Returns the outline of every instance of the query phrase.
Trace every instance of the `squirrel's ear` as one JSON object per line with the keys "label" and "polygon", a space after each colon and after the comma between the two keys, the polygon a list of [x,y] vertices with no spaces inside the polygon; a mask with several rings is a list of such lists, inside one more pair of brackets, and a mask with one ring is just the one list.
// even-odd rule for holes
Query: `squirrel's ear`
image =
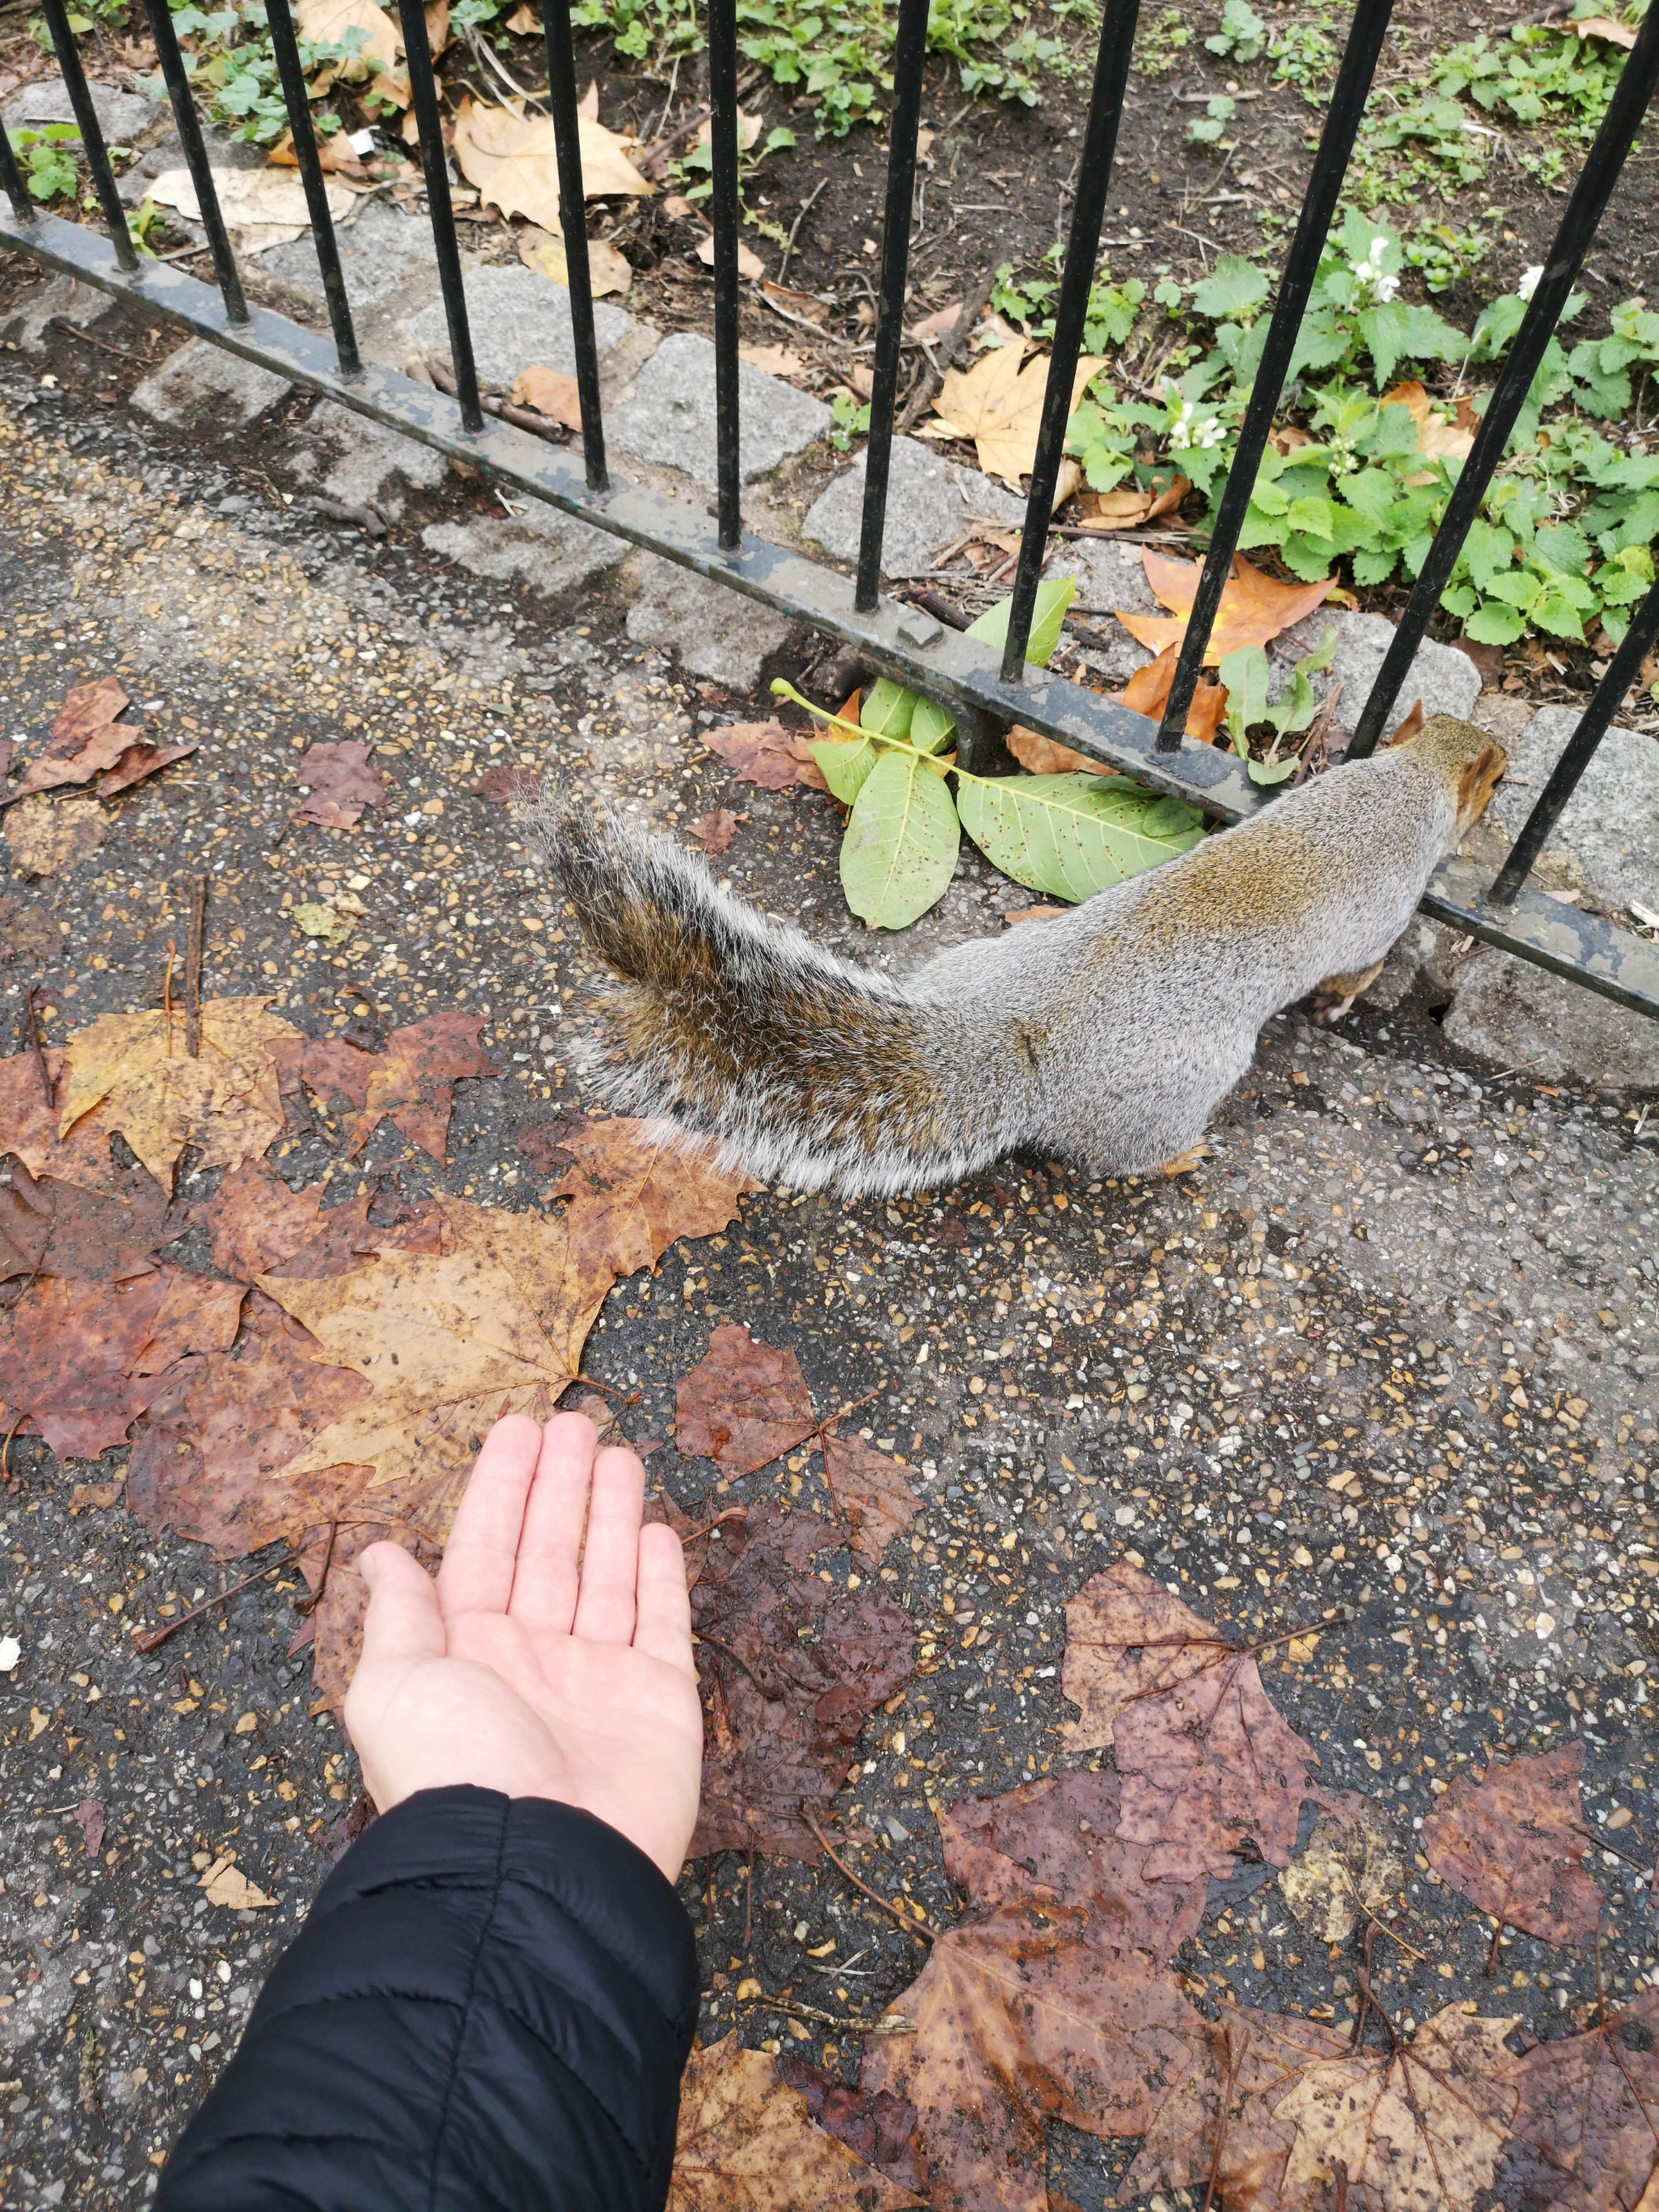
{"label": "squirrel's ear", "polygon": [[1414,703],[1404,720],[1395,731],[1388,741],[1389,747],[1411,742],[1421,731],[1425,719],[1422,702],[1419,697]]}
{"label": "squirrel's ear", "polygon": [[1497,744],[1486,744],[1464,769],[1459,781],[1457,801],[1457,817],[1460,829],[1467,830],[1481,817],[1507,767],[1507,756]]}

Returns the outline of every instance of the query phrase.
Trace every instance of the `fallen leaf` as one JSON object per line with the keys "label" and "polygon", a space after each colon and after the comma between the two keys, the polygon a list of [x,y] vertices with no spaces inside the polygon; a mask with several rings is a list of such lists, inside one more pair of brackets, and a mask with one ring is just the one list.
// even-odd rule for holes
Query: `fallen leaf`
{"label": "fallen leaf", "polygon": [[331,1188],[325,1182],[295,1191],[264,1162],[250,1160],[225,1177],[201,1212],[209,1232],[213,1263],[222,1274],[250,1284],[261,1273],[307,1280],[339,1274],[389,1249],[439,1253],[442,1248],[442,1216],[432,1200],[423,1199],[404,1207],[392,1225],[370,1224],[370,1197],[364,1192],[325,1209],[322,1202]]}
{"label": "fallen leaf", "polygon": [[341,945],[354,934],[355,923],[349,916],[343,916],[331,905],[317,902],[302,902],[289,908],[289,918],[305,936]]}
{"label": "fallen leaf", "polygon": [[88,1855],[96,1857],[100,1851],[106,1825],[106,1811],[103,1802],[94,1798],[88,1798],[80,1802],[74,1808],[74,1816],[82,1832]]}
{"label": "fallen leaf", "polygon": [[923,2201],[882,2174],[836,2136],[814,2124],[805,2097],[784,2080],[769,2053],[741,2048],[735,2031],[711,2047],[695,2049],[682,2079],[675,2162],[668,2194],[666,2212],[786,2212],[786,2207],[810,2212],[896,2212]]}
{"label": "fallen leaf", "polygon": [[1595,39],[1628,50],[1635,46],[1637,33],[1635,27],[1603,16],[1595,16],[1571,21],[1565,27],[1577,33],[1581,39]]}
{"label": "fallen leaf", "polygon": [[1309,1845],[1279,1875],[1279,1886],[1293,1917],[1320,1940],[1332,1944],[1346,1942],[1363,1918],[1377,1921],[1394,1909],[1407,1875],[1395,1826],[1385,1808],[1357,1792],[1333,1790],[1323,1793]]}
{"label": "fallen leaf", "polygon": [[689,1856],[728,1849],[754,1849],[813,1861],[822,1847],[802,1814],[803,1804],[823,1823],[849,1769],[854,1745],[871,1711],[904,1686],[915,1670],[915,1632],[907,1613],[875,1589],[839,1595],[804,1569],[815,1552],[845,1540],[842,1531],[813,1515],[761,1505],[715,1533],[691,1602],[706,1729],[701,1807]]}
{"label": "fallen leaf", "polygon": [[376,4],[374,0],[300,0],[296,24],[301,38],[313,44],[344,45],[350,32],[362,33],[354,58],[337,64],[337,75],[346,82],[358,82],[371,74],[371,64],[388,71],[396,64],[403,47],[395,16]]}
{"label": "fallen leaf", "polygon": [[540,790],[540,779],[533,770],[502,764],[487,770],[473,787],[473,795],[504,805],[526,803],[536,799]]}
{"label": "fallen leaf", "polygon": [[362,1109],[348,1132],[348,1152],[361,1152],[382,1120],[390,1120],[410,1142],[419,1146],[441,1165],[445,1163],[454,1083],[462,1079],[495,1076],[500,1071],[483,1054],[477,1041],[485,1018],[448,1011],[391,1031],[383,1054],[372,1055]]}
{"label": "fallen leaf", "polygon": [[821,325],[828,320],[830,310],[829,302],[769,279],[761,284],[762,295],[767,302],[786,316],[800,319],[811,325]]}
{"label": "fallen leaf", "polygon": [[1093,533],[1139,528],[1178,509],[1191,488],[1190,480],[1177,471],[1164,487],[1122,488],[1103,494],[1085,490],[1077,495],[1079,526]]}
{"label": "fallen leaf", "polygon": [[1066,907],[1043,904],[1005,914],[1004,918],[1005,925],[1011,927],[1025,923],[1060,918],[1073,909]]}
{"label": "fallen leaf", "polygon": [[1006,732],[1006,743],[1013,757],[1031,774],[1041,775],[1085,772],[1109,777],[1117,773],[1108,765],[1017,724]]}
{"label": "fallen leaf", "polygon": [[959,299],[949,302],[923,317],[915,324],[907,327],[906,336],[914,343],[932,343],[951,334],[964,303]]}
{"label": "fallen leaf", "polygon": [[167,1265],[125,1281],[72,1281],[43,1274],[0,1316],[0,1396],[13,1412],[28,1414],[58,1458],[93,1458],[125,1441],[130,1425],[169,1386],[171,1369],[189,1353],[228,1349],[236,1334],[245,1288]]}
{"label": "fallen leaf", "polygon": [[0,894],[0,962],[31,956],[38,960],[56,948],[59,933],[44,906],[13,893]]}
{"label": "fallen leaf", "polygon": [[653,1124],[617,1116],[574,1125],[562,1142],[571,1161],[546,1194],[572,1199],[568,1224],[572,1249],[594,1273],[607,1269],[616,1278],[655,1266],[665,1251],[678,1241],[718,1234],[735,1218],[742,1194],[758,1188],[741,1172],[721,1172],[706,1152],[683,1153],[663,1143]]}
{"label": "fallen leaf", "polygon": [[797,741],[779,722],[774,721],[711,726],[700,732],[702,744],[727,761],[739,779],[767,790],[778,790],[807,779],[802,772],[804,764],[794,750]]}
{"label": "fallen leaf", "polygon": [[1255,1657],[1219,1638],[1213,1628],[1143,1571],[1121,1561],[1089,1580],[1068,1605],[1062,1689],[1083,1711],[1064,1739],[1073,1751],[1112,1747],[1125,1790],[1120,1834],[1149,1847],[1148,1875],[1177,1880],[1226,1875],[1248,1838],[1270,1864],[1286,1865],[1295,1848],[1299,1808],[1316,1755],[1280,1718],[1266,1695]]}
{"label": "fallen leaf", "polygon": [[111,818],[94,798],[82,798],[54,802],[42,794],[36,794],[14,803],[4,815],[3,833],[15,866],[27,874],[43,876],[57,875],[78,865],[101,847],[112,825]]}
{"label": "fallen leaf", "polygon": [[718,809],[688,824],[687,836],[709,857],[715,857],[728,849],[743,818],[723,809]]}
{"label": "fallen leaf", "polygon": [[356,827],[367,806],[381,803],[390,787],[386,776],[370,764],[371,744],[356,741],[314,744],[303,755],[298,765],[298,777],[307,793],[292,818],[345,831]]}
{"label": "fallen leaf", "polygon": [[265,1048],[298,1033],[269,1011],[268,997],[206,1000],[201,1006],[201,1052],[195,1059],[185,1054],[183,1012],[156,1010],[105,1016],[70,1038],[58,1091],[60,1136],[95,1109],[103,1129],[118,1129],[155,1180],[170,1187],[173,1167],[187,1141],[201,1148],[199,1168],[232,1167],[263,1152],[284,1127],[276,1068]]}
{"label": "fallen leaf", "polygon": [[228,1856],[222,1856],[202,1874],[199,1885],[210,1903],[230,1909],[242,1910],[273,1907],[277,1902],[243,1875]]}
{"label": "fallen leaf", "polygon": [[[969,370],[946,369],[934,407],[933,434],[972,440],[981,467],[987,474],[1000,477],[1017,488],[1035,464],[1036,440],[1049,365],[1048,357],[1040,356],[1022,366],[1023,343],[1015,342],[987,353]],[[1088,384],[1103,364],[1099,357],[1079,356],[1073,380],[1071,405],[1074,410]]]}
{"label": "fallen leaf", "polygon": [[529,1125],[517,1132],[515,1145],[537,1176],[549,1178],[562,1173],[569,1166],[571,1158],[567,1141],[573,1130],[581,1126],[578,1118],[566,1118]]}
{"label": "fallen leaf", "polygon": [[516,36],[540,36],[543,26],[536,11],[522,2],[506,20],[505,27]]}
{"label": "fallen leaf", "polygon": [[[1178,644],[1167,647],[1152,662],[1133,673],[1120,697],[1121,702],[1150,719],[1161,720],[1172,685],[1179,650]],[[1183,732],[1199,742],[1214,744],[1221,727],[1229,694],[1224,685],[1208,684],[1201,678],[1196,682]]]}
{"label": "fallen leaf", "polygon": [[194,742],[169,747],[159,747],[143,742],[130,745],[115,766],[100,776],[95,787],[98,798],[114,797],[199,749]]}
{"label": "fallen leaf", "polygon": [[1513,2136],[1496,2190],[1498,2203],[1522,2212],[1654,2212],[1656,2172],[1659,2172],[1659,1991],[1645,1989],[1624,2008],[1588,2033],[1540,2043],[1511,2066],[1520,2100],[1510,2128]]}
{"label": "fallen leaf", "polygon": [[832,1500],[850,1527],[852,1550],[871,1563],[878,1565],[890,1541],[908,1529],[921,1510],[921,1502],[911,1486],[912,1470],[902,1462],[877,1451],[856,1436],[842,1437],[831,1427],[825,1430],[823,1441],[826,1481]]}
{"label": "fallen leaf", "polygon": [[[568,275],[567,252],[561,228],[529,227],[520,235],[518,247],[520,261],[552,281],[568,287]],[[592,297],[624,296],[630,289],[634,270],[621,251],[609,241],[589,238],[587,246],[590,291]]]}
{"label": "fallen leaf", "polygon": [[884,2092],[867,2094],[832,2078],[804,2056],[789,2054],[777,2059],[779,2076],[804,2097],[811,2118],[860,2156],[904,2188],[918,2188],[921,2181],[909,2148],[917,2120],[914,2106]]}
{"label": "fallen leaf", "polygon": [[[738,148],[740,152],[751,150],[759,140],[763,125],[763,117],[760,112],[744,112],[738,107],[736,116]],[[696,143],[706,148],[713,144],[712,119],[706,116],[696,128]]]}
{"label": "fallen leaf", "polygon": [[[1332,578],[1307,584],[1281,584],[1235,554],[1232,574],[1224,586],[1216,620],[1204,653],[1205,665],[1216,665],[1231,652],[1251,645],[1264,645],[1314,611],[1328,595]],[[1196,592],[1202,565],[1164,556],[1149,546],[1142,548],[1143,566],[1148,584],[1161,604],[1176,611],[1169,617],[1158,617],[1118,609],[1115,617],[1137,641],[1158,655],[1182,640]]]}
{"label": "fallen leaf", "polygon": [[572,430],[580,431],[581,425],[578,383],[574,375],[551,370],[539,364],[530,364],[518,375],[512,387],[511,398],[514,404],[528,407]]}
{"label": "fallen leaf", "polygon": [[677,1446],[684,1455],[711,1458],[731,1475],[746,1475],[773,1462],[817,1432],[805,1378],[793,1351],[757,1344],[742,1325],[723,1324],[712,1330],[708,1354],[681,1379],[677,1390]]}
{"label": "fallen leaf", "polygon": [[118,678],[110,676],[70,690],[55,719],[46,744],[28,765],[15,793],[18,797],[67,785],[83,784],[112,768],[138,738],[137,729],[116,720],[131,702]]}
{"label": "fallen leaf", "polygon": [[[765,263],[740,237],[737,242],[737,264],[739,277],[750,280],[762,279],[765,274]],[[711,232],[696,247],[696,257],[704,266],[712,269],[714,262],[715,243],[714,235]]]}
{"label": "fallen leaf", "polygon": [[1313,2192],[1334,2187],[1339,2166],[1345,2169],[1349,2204],[1379,2212],[1470,2212],[1480,2191],[1490,2187],[1517,2101],[1514,2059],[1504,2045],[1517,2019],[1472,2017],[1455,2002],[1428,2021],[1395,2051],[1361,2051],[1350,2057],[1316,2061],[1304,2069],[1274,2107],[1274,2118],[1296,2130],[1283,2178],[1282,2202],[1287,2208],[1321,2201]]}
{"label": "fallen leaf", "polygon": [[48,1046],[43,1055],[52,1091],[52,1103],[47,1102],[33,1053],[27,1052],[0,1060],[0,1108],[9,1150],[37,1177],[48,1176],[86,1188],[118,1195],[127,1188],[126,1171],[116,1167],[108,1141],[114,1125],[103,1109],[82,1117],[66,1136],[59,1136],[59,1103],[66,1054],[63,1048]]}
{"label": "fallen leaf", "polygon": [[[554,126],[550,118],[517,115],[507,107],[478,104],[464,94],[456,110],[453,152],[458,167],[484,203],[495,205],[502,216],[523,215],[548,233],[562,233]],[[579,137],[586,198],[652,194],[655,189],[632,165],[626,149],[633,143],[606,129],[594,118],[579,116]]]}
{"label": "fallen leaf", "polygon": [[1518,1757],[1507,1765],[1490,1762],[1477,1783],[1465,1775],[1455,1776],[1422,1827],[1423,1849],[1436,1873],[1501,1923],[1557,1944],[1582,1945],[1594,1940],[1603,1903],[1599,1887],[1584,1868],[1580,1780],[1585,1758],[1583,1743],[1574,1741],[1542,1755]]}
{"label": "fallen leaf", "polygon": [[[1458,396],[1454,417],[1450,421],[1431,406],[1429,396],[1420,381],[1402,382],[1381,397],[1379,408],[1395,404],[1406,407],[1417,426],[1419,448],[1426,458],[1462,462],[1472,450],[1481,418],[1466,394]],[[1437,480],[1432,472],[1407,478],[1412,484],[1431,483]]]}
{"label": "fallen leaf", "polygon": [[[369,174],[362,161],[352,152],[349,134],[343,131],[329,137],[318,137],[315,141],[319,165],[325,172],[347,176],[359,182],[366,181]],[[271,144],[265,155],[269,164],[285,168],[299,168],[299,158],[294,146],[291,130],[284,130],[280,138]],[[381,79],[380,89],[396,97],[399,88],[395,76]]]}
{"label": "fallen leaf", "polygon": [[751,345],[739,347],[739,358],[765,373],[784,380],[792,379],[804,373],[806,364],[804,357],[792,349],[777,344]]}
{"label": "fallen leaf", "polygon": [[[278,244],[290,242],[309,228],[309,211],[299,172],[262,167],[212,170],[212,178],[224,221],[235,245],[244,252],[254,255]],[[201,222],[195,185],[187,167],[164,171],[146,184],[147,196],[157,204],[173,207],[191,222]],[[338,224],[351,215],[357,203],[350,189],[336,177],[324,179],[330,216]],[[391,21],[376,8],[383,23]]]}
{"label": "fallen leaf", "polygon": [[14,1158],[0,1191],[0,1281],[18,1275],[45,1275],[85,1282],[126,1279],[151,1272],[159,1265],[159,1247],[179,1234],[179,1224],[169,1220],[167,1195],[141,1165],[125,1171],[112,1168],[105,1191],[94,1191],[52,1176],[35,1180],[21,1159]]}

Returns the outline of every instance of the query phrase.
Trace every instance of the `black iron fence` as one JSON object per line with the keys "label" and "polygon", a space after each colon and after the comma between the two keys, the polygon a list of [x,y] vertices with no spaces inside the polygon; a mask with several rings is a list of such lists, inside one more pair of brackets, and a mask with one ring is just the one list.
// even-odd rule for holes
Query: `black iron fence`
{"label": "black iron fence", "polygon": [[[454,374],[452,396],[360,358],[288,0],[266,0],[270,28],[320,269],[333,343],[245,299],[167,0],[144,0],[218,288],[137,255],[63,0],[40,0],[109,235],[45,214],[34,207],[6,133],[0,128],[0,237],[54,266],[566,510],[816,626],[906,686],[949,700],[957,713],[964,763],[985,774],[1012,767],[1001,734],[1015,720],[1231,822],[1265,803],[1232,754],[1183,736],[1188,708],[1313,287],[1389,23],[1394,0],[1358,0],[1161,724],[1025,662],[1139,16],[1139,0],[1104,0],[1092,94],[1055,313],[1051,360],[1002,655],[879,592],[929,0],[898,0],[890,150],[860,555],[854,580],[743,530],[739,461],[738,55],[734,0],[708,0],[717,463],[715,515],[710,520],[645,489],[612,483],[606,460],[586,228],[569,0],[542,0],[581,424],[579,457],[483,412],[422,0],[398,3]],[[1348,757],[1375,749],[1531,387],[1659,81],[1659,3],[1638,30],[1407,607],[1360,716]],[[1436,917],[1659,1018],[1659,947],[1525,887],[1532,866],[1659,635],[1659,583],[1648,592],[1496,880],[1454,858],[1437,872],[1423,903]]]}

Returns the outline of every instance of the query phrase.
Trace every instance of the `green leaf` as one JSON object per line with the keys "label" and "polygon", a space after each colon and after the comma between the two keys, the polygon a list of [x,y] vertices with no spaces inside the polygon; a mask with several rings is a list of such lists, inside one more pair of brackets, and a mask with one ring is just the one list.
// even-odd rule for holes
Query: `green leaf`
{"label": "green leaf", "polygon": [[1243,756],[1246,750],[1246,732],[1267,717],[1269,665],[1265,650],[1258,645],[1238,648],[1222,658],[1218,671],[1219,681],[1227,689],[1226,723],[1237,752]]}
{"label": "green leaf", "polygon": [[1035,890],[1074,903],[1162,863],[1197,842],[1203,835],[1202,816],[1182,802],[1082,773],[963,781],[959,798],[963,824],[987,858],[1004,872]]}
{"label": "green leaf", "polygon": [[[1044,581],[1037,586],[1032,625],[1025,656],[1028,665],[1045,666],[1059,644],[1065,615],[1077,590],[1074,578]],[[994,605],[969,626],[965,635],[1000,647],[1006,642],[1012,598]]]}
{"label": "green leaf", "polygon": [[811,739],[809,746],[834,798],[851,808],[879,757],[875,745],[868,740]]}
{"label": "green leaf", "polygon": [[1518,638],[1525,629],[1525,618],[1517,610],[1502,604],[1489,601],[1475,611],[1465,623],[1465,635],[1474,641],[1504,645]]}
{"label": "green leaf", "polygon": [[1224,253],[1218,255],[1214,270],[1197,284],[1193,293],[1193,303],[1200,313],[1218,320],[1257,307],[1266,300],[1271,288],[1268,275],[1254,264],[1237,255]]}
{"label": "green leaf", "polygon": [[919,702],[917,694],[882,678],[864,694],[859,716],[859,726],[874,735],[902,742],[908,739],[914,711]]}
{"label": "green leaf", "polygon": [[957,811],[941,775],[914,755],[889,752],[878,758],[855,799],[841,854],[841,878],[849,907],[871,927],[898,930],[912,922],[943,896],[954,872],[961,837]]}
{"label": "green leaf", "polygon": [[1294,773],[1300,763],[1298,756],[1293,755],[1286,758],[1261,761],[1252,758],[1246,760],[1247,771],[1251,781],[1258,785],[1276,785]]}
{"label": "green leaf", "polygon": [[922,751],[933,754],[942,751],[957,730],[954,718],[941,703],[924,696],[918,698],[910,725],[910,742]]}

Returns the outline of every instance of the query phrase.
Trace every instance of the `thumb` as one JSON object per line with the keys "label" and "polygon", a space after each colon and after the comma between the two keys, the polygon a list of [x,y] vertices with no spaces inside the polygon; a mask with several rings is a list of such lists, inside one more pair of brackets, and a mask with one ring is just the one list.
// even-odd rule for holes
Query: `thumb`
{"label": "thumb", "polygon": [[369,1592],[363,1626],[362,1663],[365,1667],[445,1656],[446,1638],[435,1589],[430,1578],[410,1554],[396,1543],[383,1540],[367,1548],[357,1565]]}

